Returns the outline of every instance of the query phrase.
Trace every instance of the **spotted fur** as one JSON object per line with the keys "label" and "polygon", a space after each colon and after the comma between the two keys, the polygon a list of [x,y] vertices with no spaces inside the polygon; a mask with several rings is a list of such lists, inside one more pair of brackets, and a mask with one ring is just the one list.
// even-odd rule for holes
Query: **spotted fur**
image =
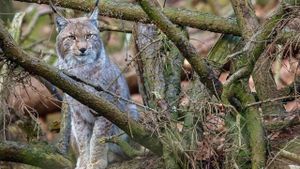
{"label": "spotted fur", "polygon": [[[61,69],[69,73],[96,85],[100,85],[112,92],[126,99],[130,99],[129,89],[126,82],[119,69],[115,64],[111,62],[106,53],[101,39],[99,35],[99,31],[97,27],[97,19],[98,13],[94,11],[91,17],[83,17],[70,19],[66,19],[59,16],[56,19],[58,34],[56,42],[56,47],[59,58],[57,66]],[[70,105],[69,110],[71,113],[71,122],[72,128],[71,141],[75,144],[78,154],[76,169],[102,169],[106,168],[107,164],[116,160],[126,158],[118,146],[111,144],[100,144],[99,141],[101,138],[118,134],[122,131],[108,120],[103,117],[94,117],[90,109],[68,95],[66,95],[64,101]],[[108,94],[96,92],[95,89],[88,86],[83,86],[92,93],[97,93],[111,102],[124,112],[130,112],[130,116],[135,119],[138,119],[138,114],[135,105],[122,101]],[[125,134],[122,139],[128,139]],[[116,82],[109,86],[114,80]]]}

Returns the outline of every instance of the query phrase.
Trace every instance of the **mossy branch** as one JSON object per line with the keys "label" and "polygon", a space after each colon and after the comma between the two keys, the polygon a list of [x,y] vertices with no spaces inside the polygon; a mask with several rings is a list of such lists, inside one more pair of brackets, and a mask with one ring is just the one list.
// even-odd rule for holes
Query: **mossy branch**
{"label": "mossy branch", "polygon": [[[266,159],[266,146],[261,117],[257,107],[250,107],[252,108],[247,108],[242,111],[242,115],[246,118],[245,122],[247,130],[248,137],[247,137],[251,151],[251,169],[257,169],[264,168]],[[258,20],[256,16],[251,3],[250,0],[231,0],[232,5],[236,16],[238,24],[242,31],[242,36],[245,42],[248,46],[242,49],[242,58],[247,56],[247,52],[255,50],[255,48],[252,39],[256,37],[256,32],[259,25]],[[227,89],[231,84],[235,83],[234,86],[235,86],[233,90],[235,97],[237,97],[243,106],[244,105],[255,100],[247,88],[247,80],[237,81],[239,79],[247,77],[251,73],[252,69],[248,65],[239,69],[231,76],[227,82],[225,89]],[[240,67],[240,60],[234,63],[235,66]],[[246,63],[242,63],[244,66]],[[248,64],[249,63],[247,59],[246,59]]]}
{"label": "mossy branch", "polygon": [[244,39],[249,40],[259,26],[258,20],[255,14],[255,12],[252,5],[250,0],[231,0],[231,3],[233,7],[237,20],[237,22],[240,28],[241,28],[242,36]]}
{"label": "mossy branch", "polygon": [[[183,26],[189,26],[187,27],[197,28],[201,30],[206,30],[218,33],[231,34],[239,36],[241,35],[241,31],[235,19],[230,18],[226,18],[205,13],[197,11],[188,10],[186,9],[164,8],[163,13],[169,18],[172,23]],[[131,21],[146,23],[150,23],[151,21],[139,6],[129,3],[122,3],[110,1],[104,1],[99,4],[100,15],[120,19]],[[89,12],[94,8],[95,0],[89,0],[84,3],[80,0],[67,0],[69,1],[61,0],[52,0],[54,4],[61,7],[74,9]],[[31,3],[44,4],[49,4],[49,0],[15,0],[18,1]],[[284,43],[290,39],[282,38]],[[295,45],[299,46],[299,43],[295,43]],[[289,1],[295,1],[291,0]]]}
{"label": "mossy branch", "polygon": [[133,158],[144,154],[146,153],[142,150],[138,150],[134,148],[136,147],[133,147],[127,142],[123,140],[120,137],[116,136],[112,136],[114,137],[109,137],[103,138],[99,140],[100,144],[108,143],[112,143],[118,145],[126,155],[130,158]]}
{"label": "mossy branch", "polygon": [[115,106],[111,103],[102,98],[95,95],[91,93],[85,89],[77,82],[62,72],[48,65],[42,61],[36,58],[30,56],[25,53],[22,49],[17,46],[15,42],[9,34],[2,24],[0,24],[0,47],[3,51],[5,58],[19,65],[23,68],[30,73],[40,76],[44,78],[83,104],[87,106],[96,111],[99,115],[103,116],[115,124],[124,131],[130,136],[133,136],[133,140],[139,143],[158,155],[161,155],[161,150],[162,150],[160,142],[157,137],[147,130],[140,124],[133,120],[127,117],[127,113],[121,111]]}
{"label": "mossy branch", "polygon": [[[142,93],[144,102],[152,108],[156,108],[161,111],[156,117],[158,121],[152,122],[159,127],[156,128],[164,128],[158,131],[162,141],[168,136],[165,132],[166,128],[171,129],[173,133],[175,127],[171,127],[172,123],[170,120],[173,116],[173,120],[177,120],[177,113],[176,111],[178,106],[177,99],[180,93],[180,70],[181,66],[183,63],[183,59],[176,47],[171,41],[157,29],[155,25],[148,25],[139,23],[135,25],[133,34],[136,52],[140,53],[136,59],[137,69],[136,68],[138,74],[140,91]],[[167,149],[166,146],[169,147],[174,140],[168,140],[166,144],[164,140],[163,142],[163,157],[166,168],[180,168],[171,149]],[[156,43],[152,43],[152,39],[161,39]],[[166,120],[163,126],[160,124],[162,119]],[[148,49],[143,50],[144,46],[148,46]]]}
{"label": "mossy branch", "polygon": [[[240,31],[234,19],[227,18],[211,15],[206,13],[183,9],[165,8],[163,11],[166,16],[174,23],[179,25],[192,27],[197,28],[203,30],[208,30],[214,32],[224,33],[229,34],[240,35]],[[142,10],[140,6],[129,3],[124,3],[109,1],[101,1],[99,7],[100,15],[131,21],[146,23],[150,23],[151,21],[147,16],[147,14]],[[74,9],[89,12],[94,8],[95,0],[88,0],[83,2],[82,0],[67,0],[69,1],[61,0],[52,0],[54,4],[61,7]],[[16,0],[23,2],[43,4],[49,4],[49,0]]]}
{"label": "mossy branch", "polygon": [[208,66],[207,61],[198,54],[194,46],[190,43],[188,39],[182,30],[181,30],[174,24],[164,15],[162,11],[154,7],[149,1],[145,0],[138,0],[139,3],[148,16],[156,25],[176,46],[184,57],[189,61],[195,71],[199,76],[202,83],[209,89],[212,94],[220,95],[222,92],[222,85],[215,75],[210,67]]}
{"label": "mossy branch", "polygon": [[[245,118],[245,122],[247,130],[248,138],[251,150],[251,163],[252,169],[257,169],[264,168],[266,160],[266,145],[264,131],[262,122],[262,118],[258,109],[258,107],[249,107],[244,109],[241,115]],[[245,83],[245,81],[248,82],[245,79],[243,83],[238,83],[233,86],[235,95],[242,104],[242,106],[245,106],[245,104],[250,103],[255,101],[254,97],[248,92],[247,87],[247,83]]]}
{"label": "mossy branch", "polygon": [[296,164],[300,164],[300,156],[299,155],[285,150],[281,150],[279,154],[280,156],[292,161],[298,163]]}
{"label": "mossy branch", "polygon": [[40,167],[44,169],[51,169],[55,168],[58,169],[73,168],[72,162],[57,152],[55,147],[49,145],[43,144],[24,144],[12,142],[0,142],[0,161],[20,162],[21,163],[28,164],[34,166]]}
{"label": "mossy branch", "polygon": [[[298,10],[295,8],[289,7],[285,5],[282,5],[286,3],[282,3],[282,4],[274,15],[262,25],[260,29],[255,32],[251,37],[250,40],[246,41],[243,49],[235,55],[248,55],[240,58],[235,64],[237,65],[235,69],[239,69],[242,68],[247,67],[248,71],[245,71],[245,72],[244,76],[239,76],[241,77],[245,77],[249,76],[252,72],[255,64],[263,52],[267,44],[266,41],[267,38],[269,43],[275,38],[274,35],[276,35],[276,31],[280,31],[275,29],[278,24],[285,18],[283,17],[287,17],[289,15],[283,15],[289,10]],[[233,84],[236,81],[232,81]],[[279,36],[282,37],[284,36]],[[235,79],[238,80],[240,79]]]}

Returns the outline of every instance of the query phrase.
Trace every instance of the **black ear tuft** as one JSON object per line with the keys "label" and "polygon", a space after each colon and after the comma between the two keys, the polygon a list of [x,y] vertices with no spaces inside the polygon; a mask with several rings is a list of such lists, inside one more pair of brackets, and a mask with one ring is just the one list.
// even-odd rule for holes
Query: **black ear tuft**
{"label": "black ear tuft", "polygon": [[92,20],[97,20],[98,19],[99,9],[96,7],[92,13],[89,18]]}
{"label": "black ear tuft", "polygon": [[56,28],[57,32],[60,32],[62,30],[67,26],[68,22],[66,19],[60,16],[57,16],[56,19]]}
{"label": "black ear tuft", "polygon": [[50,4],[49,4],[54,13],[58,15],[55,20],[56,20],[56,28],[57,32],[59,32],[63,29],[65,28],[68,23],[68,20],[61,15],[58,11],[54,5],[51,0],[50,0]]}
{"label": "black ear tuft", "polygon": [[94,24],[97,28],[98,24],[98,20],[97,22],[98,19],[99,9],[98,10],[99,0],[96,0],[95,6],[93,11],[89,18],[91,20],[92,24]]}

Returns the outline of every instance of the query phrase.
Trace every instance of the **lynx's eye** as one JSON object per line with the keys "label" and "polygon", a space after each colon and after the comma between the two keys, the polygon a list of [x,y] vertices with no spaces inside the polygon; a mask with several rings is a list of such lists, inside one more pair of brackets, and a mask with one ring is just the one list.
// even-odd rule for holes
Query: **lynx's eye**
{"label": "lynx's eye", "polygon": [[85,38],[88,40],[88,39],[92,39],[96,37],[96,35],[94,34],[87,34]]}
{"label": "lynx's eye", "polygon": [[71,35],[67,37],[72,40],[76,40],[76,37],[74,35]]}

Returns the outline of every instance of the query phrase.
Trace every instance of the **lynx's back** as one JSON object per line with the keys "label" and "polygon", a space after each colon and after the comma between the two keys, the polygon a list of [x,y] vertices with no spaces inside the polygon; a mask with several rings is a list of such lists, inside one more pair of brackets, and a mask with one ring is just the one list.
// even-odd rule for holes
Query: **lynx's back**
{"label": "lynx's back", "polygon": [[[130,100],[130,93],[125,79],[118,67],[113,63],[110,60],[106,53],[98,30],[97,23],[98,10],[96,9],[90,17],[83,17],[70,19],[66,19],[60,16],[56,18],[57,31],[59,32],[57,38],[56,47],[59,58],[57,66],[61,69],[77,77],[94,85],[100,86],[105,89],[125,99]],[[113,158],[118,156],[123,157],[122,151],[116,145],[106,144],[99,144],[99,138],[120,134],[122,131],[117,127],[103,117],[95,117],[90,109],[66,94],[64,101],[69,104],[69,110],[71,114],[72,138],[72,142],[75,144],[78,151],[78,156],[76,168],[104,169],[110,161],[115,161]],[[82,85],[91,92],[99,95],[103,97],[125,112],[129,112],[130,117],[138,120],[138,114],[135,105],[130,104],[118,98],[104,92],[99,92],[87,85]],[[116,155],[113,156],[109,156],[110,152]],[[126,134],[122,138],[127,139]]]}

